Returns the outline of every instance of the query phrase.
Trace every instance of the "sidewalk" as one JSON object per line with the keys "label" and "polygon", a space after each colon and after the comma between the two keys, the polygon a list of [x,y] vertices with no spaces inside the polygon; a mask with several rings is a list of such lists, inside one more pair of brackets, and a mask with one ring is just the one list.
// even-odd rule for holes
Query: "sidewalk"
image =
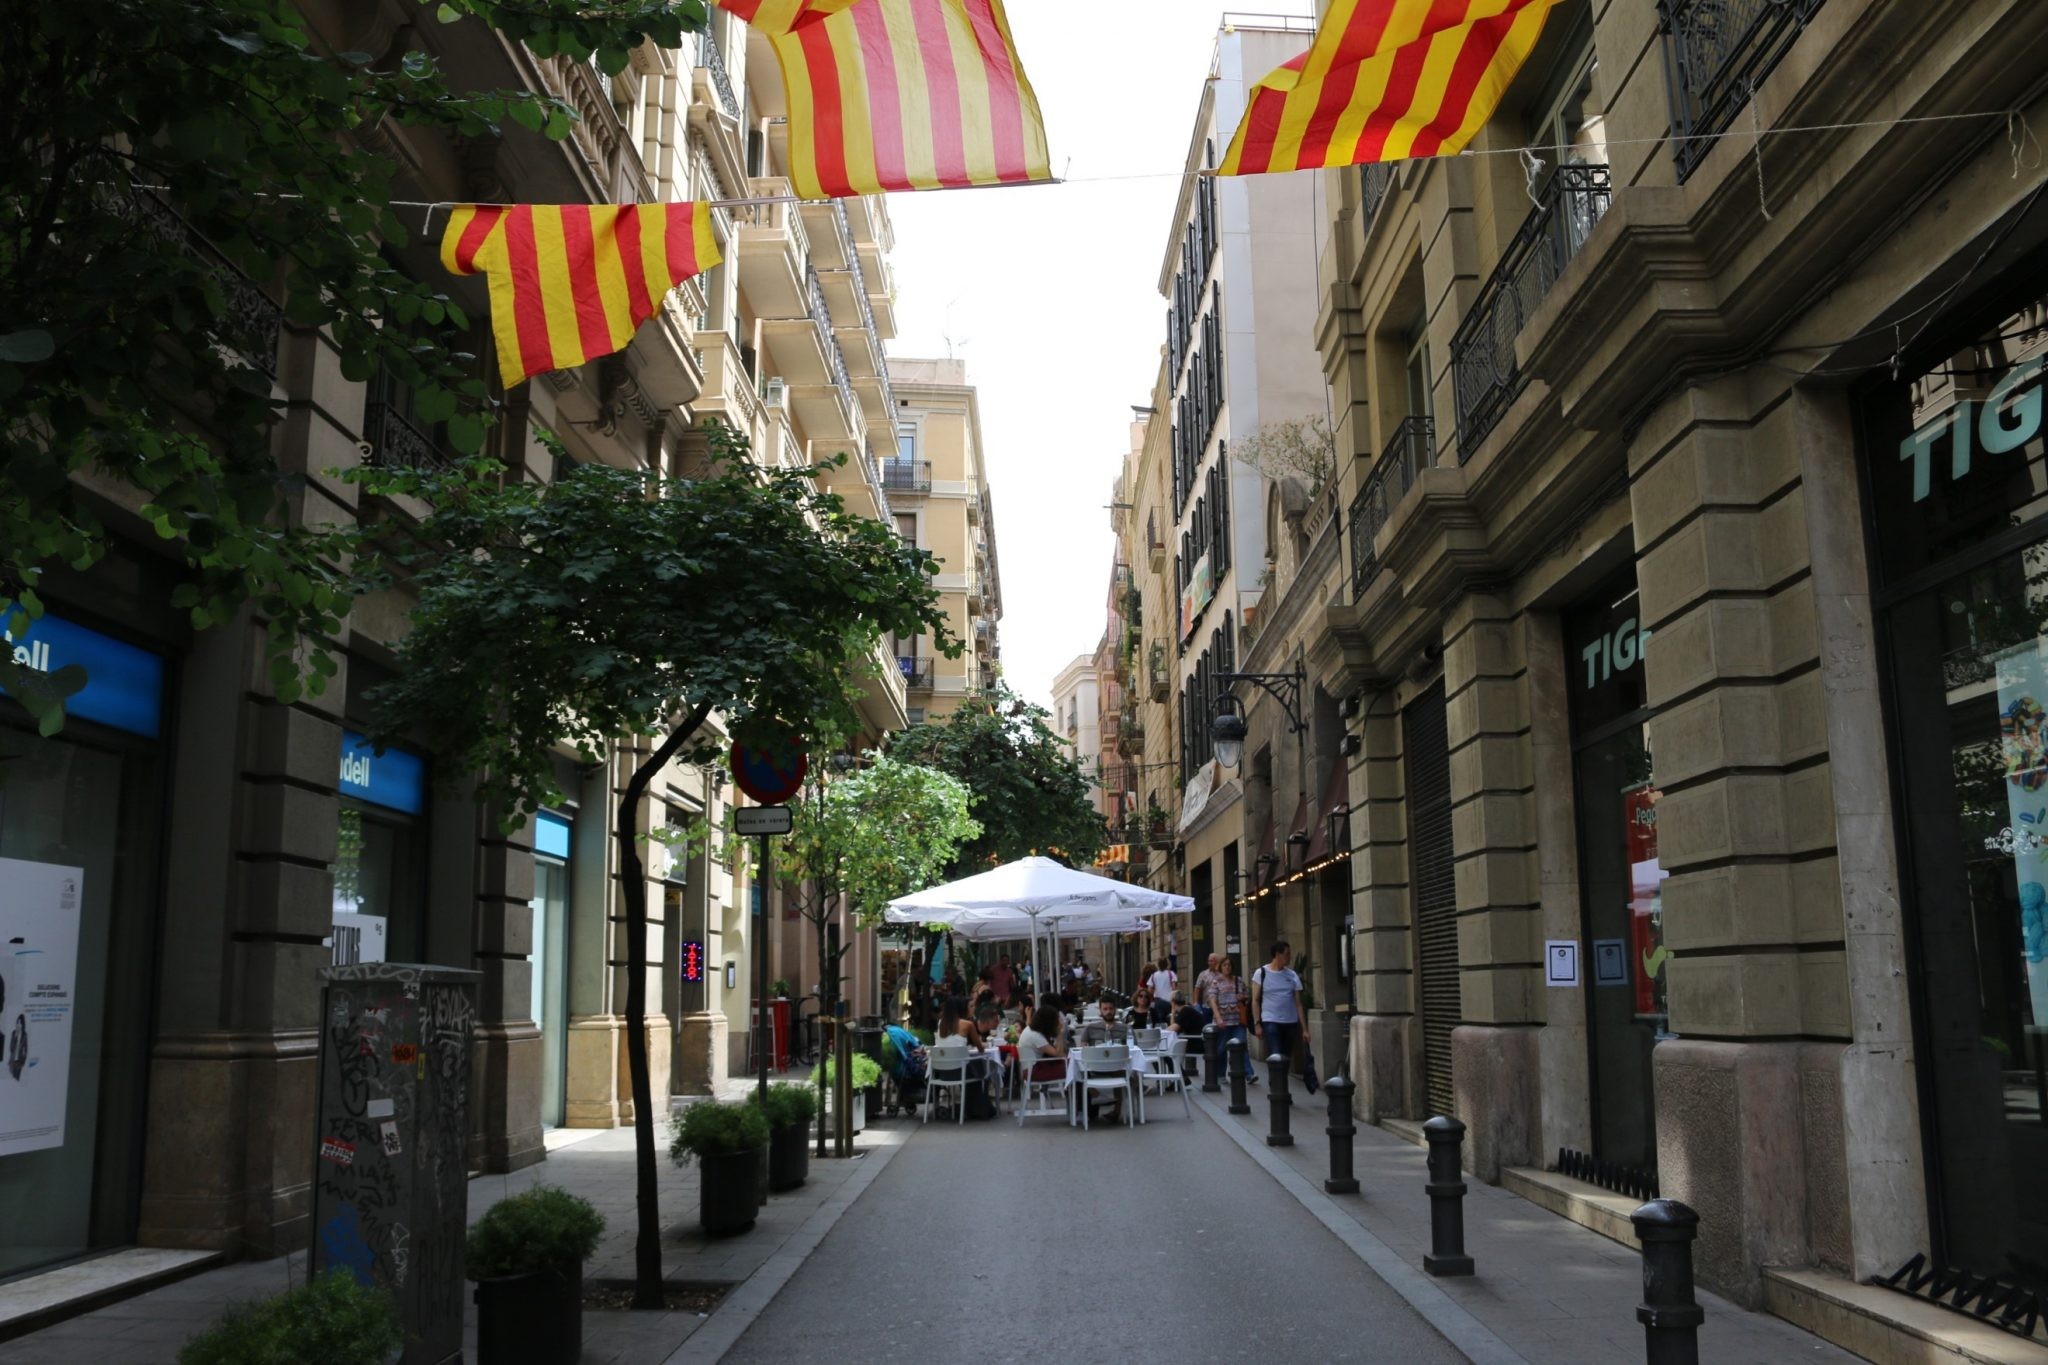
{"label": "sidewalk", "polygon": [[[1467,1176],[1465,1247],[1476,1263],[1473,1277],[1435,1278],[1420,1272],[1430,1233],[1425,1151],[1376,1127],[1360,1124],[1352,1144],[1360,1194],[1333,1196],[1321,1192],[1328,1170],[1327,1101],[1296,1091],[1290,1120],[1295,1146],[1271,1149],[1263,1144],[1270,1117],[1264,1085],[1248,1091],[1249,1115],[1228,1115],[1226,1093],[1210,1095],[1190,1085],[1190,1097],[1276,1179],[1352,1245],[1355,1252],[1476,1360],[1524,1360],[1536,1365],[1640,1365],[1645,1355],[1645,1332],[1634,1316],[1643,1288],[1639,1254],[1515,1195]],[[1854,1362],[1858,1359],[1772,1315],[1747,1311],[1702,1289],[1696,1295],[1707,1316],[1699,1336],[1701,1359],[1723,1365]],[[1364,1236],[1345,1237],[1346,1225]]]}
{"label": "sidewalk", "polygon": [[[856,1138],[854,1159],[812,1159],[807,1184],[792,1192],[772,1195],[753,1229],[735,1238],[709,1239],[698,1230],[698,1168],[673,1166],[666,1153],[666,1124],[658,1128],[664,1275],[671,1283],[740,1286],[786,1249],[800,1259],[916,1129],[913,1121],[900,1117],[870,1126]],[[244,1262],[209,1271],[0,1344],[0,1365],[46,1365],[58,1361],[90,1360],[96,1365],[161,1365],[174,1361],[181,1345],[235,1302],[274,1295],[305,1279],[305,1255]],[[631,1278],[635,1232],[633,1131],[626,1129],[552,1131],[548,1160],[509,1175],[477,1176],[469,1182],[469,1218],[474,1221],[499,1199],[545,1182],[590,1200],[608,1220],[604,1241],[585,1269],[586,1280]],[[711,1318],[696,1312],[643,1313],[585,1310],[583,1365],[652,1365],[666,1360]],[[465,1351],[474,1360],[474,1306],[466,1310]]]}

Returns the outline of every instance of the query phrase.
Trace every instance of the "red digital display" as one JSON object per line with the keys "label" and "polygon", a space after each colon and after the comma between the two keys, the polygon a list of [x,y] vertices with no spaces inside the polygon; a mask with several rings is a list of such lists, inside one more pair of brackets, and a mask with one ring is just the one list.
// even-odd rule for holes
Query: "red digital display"
{"label": "red digital display", "polygon": [[683,982],[695,983],[703,981],[705,968],[703,943],[697,941],[684,941],[681,946],[681,978]]}

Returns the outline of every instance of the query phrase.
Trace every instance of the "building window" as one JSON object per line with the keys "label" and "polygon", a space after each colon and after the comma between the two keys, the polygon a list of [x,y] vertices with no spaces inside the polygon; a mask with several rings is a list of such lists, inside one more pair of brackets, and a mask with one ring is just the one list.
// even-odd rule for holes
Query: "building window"
{"label": "building window", "polygon": [[909,461],[917,459],[919,444],[919,430],[917,424],[912,422],[898,423],[897,432],[897,459]]}

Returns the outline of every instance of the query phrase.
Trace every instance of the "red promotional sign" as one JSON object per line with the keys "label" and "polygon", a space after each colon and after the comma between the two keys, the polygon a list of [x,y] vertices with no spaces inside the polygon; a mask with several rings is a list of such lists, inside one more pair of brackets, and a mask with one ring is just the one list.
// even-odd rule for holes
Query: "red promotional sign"
{"label": "red promotional sign", "polygon": [[760,735],[747,742],[734,742],[729,760],[740,791],[764,805],[779,805],[793,798],[799,791],[807,771],[807,757],[803,743],[795,734],[764,739]]}
{"label": "red promotional sign", "polygon": [[701,941],[687,940],[682,943],[680,956],[681,978],[684,982],[693,983],[704,981],[704,949]]}

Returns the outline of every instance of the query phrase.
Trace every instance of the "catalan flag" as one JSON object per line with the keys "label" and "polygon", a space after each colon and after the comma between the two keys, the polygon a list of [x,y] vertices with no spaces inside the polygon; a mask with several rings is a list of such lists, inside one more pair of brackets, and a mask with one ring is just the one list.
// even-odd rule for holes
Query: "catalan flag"
{"label": "catalan flag", "polygon": [[1453,154],[1463,149],[1496,108],[1506,88],[1534,46],[1549,12],[1562,0],[1331,0],[1308,50],[1252,86],[1245,113],[1219,170],[1228,175],[1277,172]]}
{"label": "catalan flag", "polygon": [[1018,60],[1001,0],[720,0],[721,6],[763,32],[774,46],[787,92],[792,180],[800,198],[844,197],[888,191],[1019,183],[1051,179],[1050,159],[1037,100]]}
{"label": "catalan flag", "polygon": [[707,205],[686,202],[618,205],[468,205],[455,208],[441,244],[442,263],[454,274],[486,274],[501,373],[506,388],[542,372],[573,367],[624,348],[671,287],[719,263],[720,257]]}

